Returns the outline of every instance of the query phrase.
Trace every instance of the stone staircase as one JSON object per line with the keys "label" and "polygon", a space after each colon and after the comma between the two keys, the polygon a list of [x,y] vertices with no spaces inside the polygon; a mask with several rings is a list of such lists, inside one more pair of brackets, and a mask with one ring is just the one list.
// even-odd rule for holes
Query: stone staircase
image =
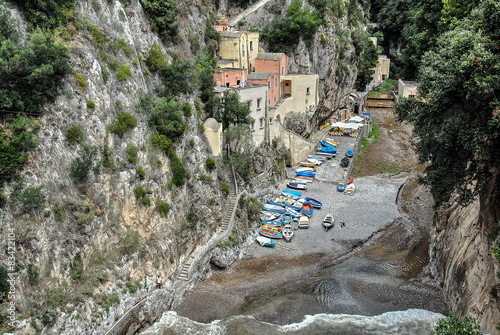
{"label": "stone staircase", "polygon": [[[216,233],[218,234],[210,240],[214,240],[219,235],[223,234],[227,231],[230,224],[231,224],[232,214],[239,198],[237,195],[237,191],[233,171],[233,178],[229,178],[230,191],[227,198],[226,206],[224,216],[222,220],[220,226],[220,230]],[[199,254],[205,248],[201,247],[194,251],[184,263],[180,272],[177,279],[186,281],[189,280],[189,271],[196,259]]]}

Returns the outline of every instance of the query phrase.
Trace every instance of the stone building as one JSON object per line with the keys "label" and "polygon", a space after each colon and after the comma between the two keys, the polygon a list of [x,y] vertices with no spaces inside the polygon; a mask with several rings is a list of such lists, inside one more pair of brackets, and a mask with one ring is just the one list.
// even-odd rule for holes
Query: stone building
{"label": "stone building", "polygon": [[248,73],[255,71],[255,61],[259,51],[259,32],[237,31],[222,31],[220,34],[220,40],[218,44],[218,48],[217,53],[219,57],[218,67],[223,68],[227,68],[227,67],[247,69]]}
{"label": "stone building", "polygon": [[400,79],[398,81],[398,94],[399,98],[403,97],[410,98],[414,98],[417,96],[418,92],[417,86],[417,82],[411,81],[404,81]]}
{"label": "stone building", "polygon": [[253,72],[248,75],[248,82],[254,84],[263,85],[267,86],[268,92],[267,94],[268,98],[267,104],[271,108],[275,106],[279,99],[280,95],[279,77],[277,73],[273,72]]}
{"label": "stone building", "polygon": [[207,118],[204,123],[204,133],[209,143],[212,150],[212,154],[215,156],[219,156],[221,154],[223,147],[223,136],[222,123],[218,123],[214,118]]}
{"label": "stone building", "polygon": [[214,78],[217,86],[223,86],[228,87],[244,85],[247,79],[247,69],[237,68],[218,68],[214,73]]}

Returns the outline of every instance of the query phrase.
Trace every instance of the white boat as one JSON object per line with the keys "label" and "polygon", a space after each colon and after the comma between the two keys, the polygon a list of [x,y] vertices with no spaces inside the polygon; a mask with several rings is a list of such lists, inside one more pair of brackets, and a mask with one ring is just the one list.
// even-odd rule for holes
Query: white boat
{"label": "white boat", "polygon": [[296,189],[305,190],[307,187],[305,183],[287,183],[287,186],[291,188]]}
{"label": "white boat", "polygon": [[320,165],[324,162],[313,158],[307,158],[307,161],[316,165]]}
{"label": "white boat", "polygon": [[283,227],[282,234],[284,239],[288,242],[290,242],[294,235],[294,231],[293,227],[289,224],[287,224]]}
{"label": "white boat", "polygon": [[314,172],[315,169],[313,168],[307,167],[301,167],[303,168],[298,168],[297,167],[296,172]]}
{"label": "white boat", "polygon": [[256,241],[262,246],[273,247],[275,246],[275,242],[271,239],[260,235],[256,237]]}
{"label": "white boat", "polygon": [[345,190],[345,194],[352,195],[354,195],[355,190],[355,186],[354,184],[350,184],[346,186]]}
{"label": "white boat", "polygon": [[301,216],[299,220],[299,229],[305,229],[309,228],[309,218],[306,216]]}
{"label": "white boat", "polygon": [[294,180],[292,180],[291,183],[298,183],[305,184],[314,182],[312,180],[296,179]]}

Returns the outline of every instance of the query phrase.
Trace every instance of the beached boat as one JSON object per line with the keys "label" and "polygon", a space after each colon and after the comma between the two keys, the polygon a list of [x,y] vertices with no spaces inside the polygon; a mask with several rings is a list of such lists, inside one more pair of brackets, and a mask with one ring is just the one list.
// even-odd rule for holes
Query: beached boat
{"label": "beached boat", "polygon": [[267,211],[282,213],[286,210],[283,207],[275,205],[268,204],[264,204],[263,209]]}
{"label": "beached boat", "polygon": [[317,152],[322,152],[326,153],[335,154],[337,153],[337,149],[332,147],[319,147],[317,150]]}
{"label": "beached boat", "polygon": [[275,220],[280,218],[281,216],[281,214],[274,212],[266,211],[262,211],[260,212],[261,216],[261,219],[270,220]]}
{"label": "beached boat", "polygon": [[306,159],[308,163],[314,164],[316,166],[322,165],[321,164],[325,161],[323,160],[313,158],[308,158]]}
{"label": "beached boat", "polygon": [[273,226],[281,226],[281,220],[260,220],[264,223],[262,224]]}
{"label": "beached boat", "polygon": [[313,182],[313,180],[303,179],[302,179],[295,179],[290,182],[292,183],[300,183],[308,185],[306,184],[311,183]]}
{"label": "beached boat", "polygon": [[260,228],[259,231],[260,234],[266,237],[271,238],[280,239],[283,237],[282,234],[270,229]]}
{"label": "beached boat", "polygon": [[345,157],[341,159],[340,165],[343,167],[347,167],[349,163],[349,158],[347,157]]}
{"label": "beached boat", "polygon": [[300,198],[301,194],[301,192],[292,190],[283,190],[282,193],[282,195],[293,199],[296,200]]}
{"label": "beached boat", "polygon": [[323,226],[325,229],[325,231],[327,231],[332,228],[333,228],[334,224],[334,219],[333,214],[330,213],[326,215],[323,221]]}
{"label": "beached boat", "polygon": [[307,202],[304,202],[302,207],[302,211],[306,216],[310,217],[313,213],[313,208],[310,203],[306,201]]}
{"label": "beached boat", "polygon": [[345,184],[343,183],[338,183],[337,186],[337,191],[342,192],[346,191],[345,190]]}
{"label": "beached boat", "polygon": [[326,156],[316,155],[310,155],[309,154],[308,159],[313,159],[318,160],[324,162],[328,159]]}
{"label": "beached boat", "polygon": [[297,170],[296,175],[298,176],[302,176],[306,177],[315,178],[315,175],[317,174],[310,172],[298,172]]}
{"label": "beached boat", "polygon": [[290,225],[294,228],[292,229],[297,230],[299,225],[299,219],[297,218],[293,218],[290,223]]}
{"label": "beached boat", "polygon": [[336,154],[323,152],[316,152],[315,154],[316,156],[320,156],[324,157],[328,159],[330,159],[336,156]]}
{"label": "beached boat", "polygon": [[256,236],[256,241],[262,246],[269,247],[273,247],[276,245],[274,241],[272,239],[262,236]]}
{"label": "beached boat", "polygon": [[328,138],[324,138],[326,139],[322,140],[333,145],[337,147],[340,145],[340,142],[333,140],[335,139]]}
{"label": "beached boat", "polygon": [[347,185],[347,186],[345,190],[345,194],[352,195],[354,195],[355,191],[355,186],[354,184],[351,184]]}
{"label": "beached boat", "polygon": [[317,161],[312,162],[308,161],[305,162],[303,161],[299,163],[301,166],[308,167],[315,167],[317,165],[319,164],[316,164]]}
{"label": "beached boat", "polygon": [[290,242],[294,235],[294,230],[292,226],[288,224],[284,226],[282,232],[283,238],[288,242]]}
{"label": "beached boat", "polygon": [[272,230],[279,233],[282,233],[282,226],[280,225],[281,226],[269,225],[265,224],[260,228],[265,229]]}
{"label": "beached boat", "polygon": [[266,203],[272,205],[279,206],[284,208],[285,206],[281,204],[271,200],[266,200]]}
{"label": "beached boat", "polygon": [[281,221],[283,224],[287,224],[291,222],[292,218],[292,214],[287,211],[284,213],[283,213]]}
{"label": "beached boat", "polygon": [[300,167],[302,168],[298,168],[297,167],[296,172],[315,172],[315,169],[311,167]]}
{"label": "beached boat", "polygon": [[308,229],[309,227],[309,218],[306,216],[301,216],[299,219],[299,224],[298,228],[301,229]]}
{"label": "beached boat", "polygon": [[307,187],[305,183],[287,183],[287,186],[294,189],[298,189],[305,190]]}
{"label": "beached boat", "polygon": [[320,144],[324,147],[337,149],[335,148],[338,148],[334,145],[326,141],[322,140],[321,142],[320,140]]}
{"label": "beached boat", "polygon": [[289,207],[286,208],[287,212],[291,214],[293,218],[294,217],[299,217],[300,215],[301,208],[289,206]]}
{"label": "beached boat", "polygon": [[315,179],[312,177],[300,176],[296,176],[295,179],[304,180],[306,180],[311,182]]}
{"label": "beached boat", "polygon": [[355,152],[351,149],[347,149],[345,153],[346,156],[350,158],[353,157],[354,153]]}
{"label": "beached boat", "polygon": [[306,201],[310,203],[313,208],[321,209],[322,207],[322,203],[319,201],[315,199],[308,197],[306,197],[305,200]]}

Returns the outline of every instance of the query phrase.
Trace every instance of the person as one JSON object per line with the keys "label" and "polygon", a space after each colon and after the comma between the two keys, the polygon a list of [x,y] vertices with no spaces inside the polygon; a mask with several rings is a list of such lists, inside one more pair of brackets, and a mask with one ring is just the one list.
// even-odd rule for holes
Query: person
{"label": "person", "polygon": [[160,275],[158,273],[156,281],[156,288],[157,288],[161,289],[162,281],[162,279]]}

